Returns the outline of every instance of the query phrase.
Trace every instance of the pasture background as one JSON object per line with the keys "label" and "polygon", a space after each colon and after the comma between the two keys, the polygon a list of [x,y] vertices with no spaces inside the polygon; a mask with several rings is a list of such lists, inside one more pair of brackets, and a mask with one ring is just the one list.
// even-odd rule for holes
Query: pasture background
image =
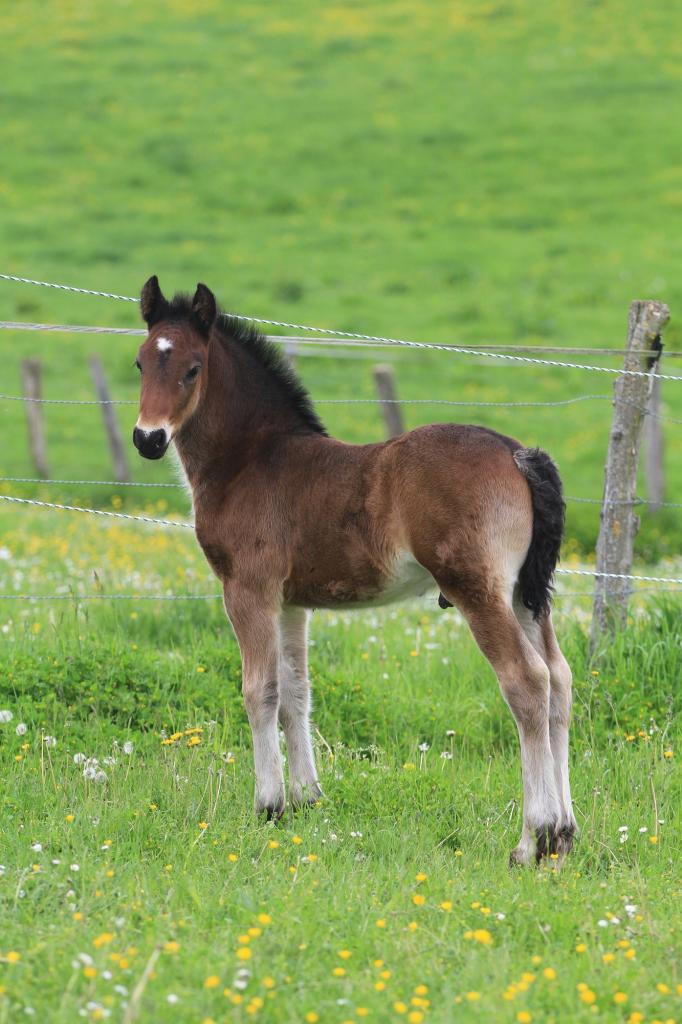
{"label": "pasture background", "polygon": [[[41,606],[3,601],[0,702],[15,718],[1,727],[0,1019],[72,1020],[75,1013],[120,1020],[132,992],[157,942],[180,942],[163,952],[138,1006],[141,1020],[320,1019],[426,1019],[593,1019],[674,1019],[679,848],[673,829],[680,788],[675,759],[679,608],[652,601],[595,677],[586,660],[582,602],[561,604],[561,634],[575,669],[577,700],[573,763],[581,841],[565,871],[507,875],[505,862],[519,827],[517,753],[513,726],[489,673],[454,615],[414,606],[373,616],[320,616],[312,632],[316,710],[323,780],[329,799],[317,813],[274,827],[251,822],[249,744],[238,694],[238,655],[217,603]],[[168,292],[205,280],[233,312],[429,341],[623,345],[628,303],[635,297],[663,298],[673,313],[665,344],[680,350],[682,191],[680,120],[682,13],[674,3],[505,3],[193,4],[148,2],[2,6],[0,229],[4,271],[133,295],[153,271]],[[2,508],[2,589],[208,592],[215,588],[190,537]],[[380,353],[393,361],[402,397],[484,401],[554,400],[612,392],[608,375],[512,366],[442,353]],[[546,447],[557,457],[569,494],[600,497],[611,403],[595,400],[560,409],[454,410],[452,418],[483,423]],[[92,398],[86,353],[100,351],[117,398],[136,398],[135,339],[44,336],[1,331],[2,393],[18,394],[20,357],[42,355],[47,397]],[[54,476],[107,479],[111,473],[98,410],[46,407],[48,452]],[[135,306],[1,282],[2,319],[138,326]],[[4,492],[85,504],[186,512],[182,492],[6,485]],[[372,397],[370,361],[301,358],[302,375],[316,398]],[[21,405],[0,402],[2,475],[31,475]],[[644,520],[638,543],[640,565],[679,552],[682,518],[669,510]],[[350,441],[378,440],[383,430],[375,406],[329,406],[319,410],[333,432]],[[86,785],[71,756],[110,754],[113,740],[135,742],[132,760],[118,752],[106,787]],[[591,552],[599,521],[596,507],[571,505],[565,559]],[[678,425],[666,424],[668,499],[682,501]],[[196,725],[205,728],[198,746],[162,747],[158,732]],[[243,961],[234,952],[260,913],[273,917]],[[171,481],[170,465],[132,461],[136,480]],[[408,425],[449,417],[442,408],[405,407]],[[665,413],[682,418],[682,389],[664,384]],[[240,1004],[233,982],[239,964],[254,970]],[[493,946],[463,936],[479,927],[489,931]],[[127,435],[136,410],[118,410]]]}

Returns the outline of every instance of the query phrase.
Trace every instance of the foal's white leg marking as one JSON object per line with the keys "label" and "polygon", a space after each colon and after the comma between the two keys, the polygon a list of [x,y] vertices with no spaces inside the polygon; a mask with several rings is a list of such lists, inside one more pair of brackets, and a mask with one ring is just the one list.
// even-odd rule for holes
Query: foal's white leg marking
{"label": "foal's white leg marking", "polygon": [[240,647],[242,662],[242,680],[244,701],[252,731],[256,782],[254,804],[256,813],[266,810],[269,816],[280,816],[285,806],[284,779],[277,724],[279,701],[278,673],[279,669],[279,643],[278,614],[260,605],[258,597],[252,593],[244,594],[225,585],[225,605]]}
{"label": "foal's white leg marking", "polygon": [[165,337],[159,337],[157,340],[157,348],[161,353],[169,351],[173,348],[173,342]]}
{"label": "foal's white leg marking", "polygon": [[553,758],[555,781],[561,808],[560,826],[573,830],[576,826],[572,805],[569,775],[569,729],[572,698],[572,675],[571,670],[556,640],[551,615],[542,623],[533,620],[532,613],[516,598],[514,604],[514,611],[526,635],[549,669],[550,679],[549,736]]}
{"label": "foal's white leg marking", "polygon": [[317,778],[309,721],[311,702],[307,666],[307,638],[308,612],[304,609],[285,606],[282,610],[280,621],[281,648],[280,655],[280,699],[279,716],[286,739],[289,761],[289,789],[291,802],[296,805],[317,799],[321,794]]}

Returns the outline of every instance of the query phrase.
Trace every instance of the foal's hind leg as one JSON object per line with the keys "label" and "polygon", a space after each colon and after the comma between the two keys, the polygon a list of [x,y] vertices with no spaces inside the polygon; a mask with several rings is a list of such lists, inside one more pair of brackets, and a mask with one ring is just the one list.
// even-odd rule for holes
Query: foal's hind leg
{"label": "foal's hind leg", "polygon": [[515,718],[520,739],[524,796],[522,837],[511,855],[511,862],[527,864],[547,853],[555,852],[557,826],[562,815],[556,787],[549,729],[550,686],[547,666],[527,639],[510,606],[503,596],[482,597],[476,600],[445,588],[445,596],[463,611],[478,644],[496,672],[503,695]]}
{"label": "foal's hind leg", "polygon": [[317,776],[309,724],[310,706],[310,687],[307,669],[307,634],[308,612],[304,609],[286,606],[282,610],[280,621],[281,646],[279,719],[285,734],[289,761],[289,788],[291,803],[296,806],[306,803],[313,803],[322,795]]}
{"label": "foal's hind leg", "polygon": [[526,635],[547,666],[550,674],[550,706],[549,723],[550,743],[554,760],[554,774],[561,807],[557,853],[562,854],[570,851],[576,829],[576,824],[573,812],[569,778],[569,727],[572,697],[572,672],[557,642],[550,613],[534,621],[531,611],[523,605],[517,593],[514,594],[514,611]]}

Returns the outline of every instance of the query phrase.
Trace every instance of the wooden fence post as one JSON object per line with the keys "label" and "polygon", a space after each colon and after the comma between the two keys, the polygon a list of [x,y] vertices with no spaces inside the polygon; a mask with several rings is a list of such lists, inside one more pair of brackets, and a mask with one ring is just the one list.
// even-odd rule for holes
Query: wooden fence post
{"label": "wooden fence post", "polygon": [[29,435],[29,442],[32,456],[36,469],[37,475],[43,478],[50,478],[50,472],[47,461],[45,438],[43,426],[43,411],[40,403],[41,393],[41,380],[42,366],[39,359],[26,359],[21,361],[21,371],[23,391],[27,400],[26,407]]}
{"label": "wooden fence post", "polygon": [[381,405],[387,436],[393,437],[403,433],[405,428],[403,422],[401,409],[397,399],[394,372],[390,365],[375,365],[373,373],[375,384]]}
{"label": "wooden fence post", "polygon": [[[660,376],[653,377],[648,410],[644,425],[644,465],[647,495],[649,502],[649,511],[654,512],[658,511],[665,498],[664,444],[661,414],[661,383]],[[652,368],[652,372],[656,373],[659,369],[659,359]]]}
{"label": "wooden fence post", "polygon": [[[624,375],[618,377],[614,386],[614,410],[609,440],[599,538],[597,545],[597,573],[627,574],[631,572],[634,541],[639,525],[635,509],[638,458],[643,423],[654,377]],[[643,354],[660,344],[659,336],[669,318],[668,307],[663,303],[652,301],[635,301],[630,305],[626,356],[623,369],[634,371],[652,370],[652,358]],[[605,636],[626,625],[627,606],[632,587],[629,580],[596,576],[591,638],[592,652],[596,652]]]}
{"label": "wooden fence post", "polygon": [[119,482],[130,482],[129,466],[120,431],[111,399],[103,366],[98,356],[93,354],[90,358],[90,368],[93,381],[101,406],[102,413],[111,451],[115,479]]}

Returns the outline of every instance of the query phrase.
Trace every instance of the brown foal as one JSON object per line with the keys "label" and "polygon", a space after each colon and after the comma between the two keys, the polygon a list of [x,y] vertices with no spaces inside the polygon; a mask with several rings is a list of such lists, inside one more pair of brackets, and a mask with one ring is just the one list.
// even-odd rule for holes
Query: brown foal
{"label": "brown foal", "polygon": [[571,700],[571,671],[557,643],[550,614],[551,586],[563,530],[564,506],[557,468],[546,454],[482,427],[448,424],[428,425],[379,444],[353,445],[328,437],[305,391],[279,350],[249,324],[218,312],[213,294],[200,283],[193,298],[164,299],[155,276],[142,289],[141,310],[149,331],[136,360],[142,374],[140,410],[133,441],[142,456],[160,459],[173,439],[190,487],[198,541],[223,587],[225,606],[241,649],[244,699],[253,735],[256,811],[278,816],[285,810],[285,789],[277,726],[281,722],[288,750],[290,799],[295,806],[320,798],[309,724],[310,692],[307,669],[308,608],[368,607],[440,589],[440,606],[455,605],[467,619],[478,645],[493,667],[519,730],[524,790],[523,831],[511,860],[525,864],[553,852],[561,856],[570,849],[575,828],[568,775],[568,731]]}

